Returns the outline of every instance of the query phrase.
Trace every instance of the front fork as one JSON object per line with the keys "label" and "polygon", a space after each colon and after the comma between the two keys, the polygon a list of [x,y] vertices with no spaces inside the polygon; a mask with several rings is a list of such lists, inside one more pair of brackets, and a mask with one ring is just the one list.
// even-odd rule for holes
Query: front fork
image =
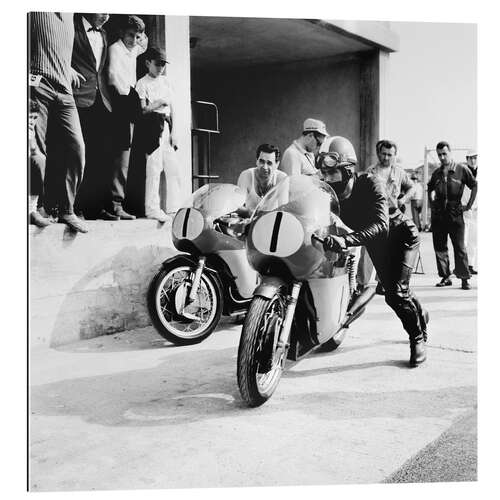
{"label": "front fork", "polygon": [[201,256],[198,261],[198,265],[195,271],[193,280],[191,288],[188,296],[187,303],[188,304],[194,301],[197,295],[198,290],[200,283],[201,277],[205,266],[206,258],[205,256]]}
{"label": "front fork", "polygon": [[290,294],[287,298],[287,302],[284,321],[281,327],[279,336],[276,347],[277,349],[284,350],[288,346],[288,342],[290,334],[291,328],[292,323],[295,312],[297,302],[301,288],[302,284],[301,282],[293,282],[292,290]]}

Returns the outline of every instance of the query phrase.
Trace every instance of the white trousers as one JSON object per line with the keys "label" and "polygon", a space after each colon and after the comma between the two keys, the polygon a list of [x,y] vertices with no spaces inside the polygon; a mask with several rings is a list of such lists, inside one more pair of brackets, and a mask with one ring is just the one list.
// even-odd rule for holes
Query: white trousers
{"label": "white trousers", "polygon": [[145,212],[146,216],[152,215],[160,210],[160,177],[162,172],[165,172],[166,188],[166,213],[175,212],[180,208],[181,202],[181,177],[180,166],[178,162],[176,153],[170,143],[170,136],[168,126],[166,123],[160,142],[160,146],[151,154],[147,156],[146,167],[145,198]]}
{"label": "white trousers", "polygon": [[469,266],[471,266],[475,269],[477,269],[477,209],[472,209],[464,212],[464,221],[465,225],[464,232],[464,240],[467,252]]}
{"label": "white trousers", "polygon": [[28,207],[29,211],[28,213],[36,212],[37,210],[38,199],[38,195],[29,195],[28,198]]}

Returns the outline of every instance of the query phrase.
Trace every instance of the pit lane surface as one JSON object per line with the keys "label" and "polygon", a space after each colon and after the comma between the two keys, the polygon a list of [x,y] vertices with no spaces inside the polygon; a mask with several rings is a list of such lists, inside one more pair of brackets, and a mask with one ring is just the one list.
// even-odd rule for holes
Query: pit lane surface
{"label": "pit lane surface", "polygon": [[[236,356],[241,326],[225,322],[211,337],[198,346],[176,347],[164,342],[152,327],[84,341],[56,349],[38,348],[31,352],[30,487],[31,491],[108,489],[299,485],[412,481],[475,480],[475,442],[476,372],[476,280],[471,291],[460,290],[456,279],[453,287],[434,288],[437,279],[429,234],[425,234],[422,255],[426,274],[413,276],[414,291],[431,313],[427,364],[416,369],[407,369],[409,351],[406,334],[381,297],[375,297],[364,316],[354,323],[338,352],[313,355],[289,367],[273,397],[262,408],[246,409],[240,398],[236,381]],[[456,457],[461,454],[464,459],[445,463],[444,456]]]}

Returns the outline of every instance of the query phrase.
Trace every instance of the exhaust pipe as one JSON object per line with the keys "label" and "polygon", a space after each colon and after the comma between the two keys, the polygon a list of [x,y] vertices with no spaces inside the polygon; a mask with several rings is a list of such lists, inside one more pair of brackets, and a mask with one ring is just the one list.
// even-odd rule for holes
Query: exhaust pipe
{"label": "exhaust pipe", "polygon": [[375,293],[375,287],[366,287],[364,291],[358,296],[350,306],[347,312],[347,316],[341,328],[348,328],[351,323],[361,316],[364,312],[369,301],[374,297]]}

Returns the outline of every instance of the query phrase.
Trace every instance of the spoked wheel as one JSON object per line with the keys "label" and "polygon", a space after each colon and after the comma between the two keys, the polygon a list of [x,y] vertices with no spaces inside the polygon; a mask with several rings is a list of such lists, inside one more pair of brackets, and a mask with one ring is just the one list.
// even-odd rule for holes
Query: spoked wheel
{"label": "spoked wheel", "polygon": [[219,281],[208,274],[203,272],[195,299],[190,303],[188,299],[195,269],[188,266],[181,266],[173,264],[164,268],[153,278],[148,293],[148,309],[154,326],[164,338],[178,345],[188,345],[200,342],[211,334],[220,320],[222,308],[222,295]]}
{"label": "spoked wheel", "polygon": [[279,292],[271,299],[260,297],[253,298],[244,323],[239,345],[237,368],[238,385],[243,398],[248,405],[253,407],[261,405],[271,397],[275,390],[281,377],[286,357],[286,349],[277,345],[278,338],[285,315],[286,307],[286,297]]}

